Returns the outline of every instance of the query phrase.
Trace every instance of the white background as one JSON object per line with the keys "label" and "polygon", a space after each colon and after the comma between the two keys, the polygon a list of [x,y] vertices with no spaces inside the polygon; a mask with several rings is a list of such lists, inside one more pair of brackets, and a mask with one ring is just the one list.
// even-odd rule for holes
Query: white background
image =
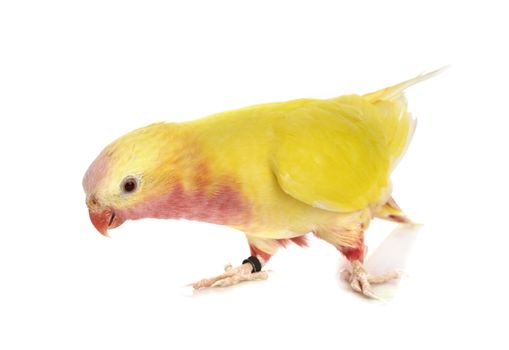
{"label": "white background", "polygon": [[[295,348],[335,349],[344,348],[507,348],[508,276],[507,181],[508,121],[507,94],[508,70],[507,35],[509,28],[503,2],[387,1],[252,1],[181,1],[2,1],[0,7],[0,197],[0,349],[161,349],[206,347],[230,349]],[[304,97],[329,97],[341,94],[369,92],[448,64],[453,66],[441,75],[408,90],[409,108],[420,121],[412,145],[393,175],[395,198],[414,220],[423,223],[405,269],[410,277],[404,279],[391,302],[370,302],[350,292],[338,278],[341,261],[336,250],[314,239],[308,249],[293,247],[279,252],[267,267],[274,271],[268,281],[194,295],[184,284],[221,271],[223,263],[238,263],[249,254],[243,235],[227,228],[194,222],[145,220],[125,223],[107,239],[98,234],[89,221],[81,181],[85,169],[105,145],[131,129],[162,120],[186,120],[245,105]],[[372,252],[395,225],[374,223],[366,235]],[[388,260],[407,255],[406,249],[399,249]]]}

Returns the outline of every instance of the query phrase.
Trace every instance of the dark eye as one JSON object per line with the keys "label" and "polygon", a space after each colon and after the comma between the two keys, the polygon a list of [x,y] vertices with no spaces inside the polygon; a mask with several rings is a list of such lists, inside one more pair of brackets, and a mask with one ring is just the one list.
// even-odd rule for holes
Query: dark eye
{"label": "dark eye", "polygon": [[136,190],[137,188],[137,181],[136,179],[131,177],[128,177],[123,180],[122,188],[125,193],[130,193]]}

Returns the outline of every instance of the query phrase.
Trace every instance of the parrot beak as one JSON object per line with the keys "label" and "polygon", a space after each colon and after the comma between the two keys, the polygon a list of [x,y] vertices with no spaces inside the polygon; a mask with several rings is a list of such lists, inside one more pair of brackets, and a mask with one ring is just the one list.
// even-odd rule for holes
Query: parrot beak
{"label": "parrot beak", "polygon": [[109,237],[108,233],[108,229],[117,227],[121,225],[125,220],[116,215],[114,211],[110,207],[102,210],[97,210],[89,209],[89,213],[90,219],[95,228],[104,236]]}

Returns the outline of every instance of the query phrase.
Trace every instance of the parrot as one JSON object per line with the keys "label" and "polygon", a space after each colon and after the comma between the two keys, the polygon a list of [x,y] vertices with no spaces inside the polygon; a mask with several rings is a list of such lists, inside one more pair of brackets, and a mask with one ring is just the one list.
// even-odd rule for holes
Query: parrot
{"label": "parrot", "polygon": [[292,243],[305,247],[311,234],[331,244],[347,259],[350,267],[344,277],[353,290],[368,298],[378,299],[371,286],[401,277],[399,272],[391,271],[375,276],[368,273],[364,266],[367,248],[364,242],[364,234],[372,219],[378,218],[405,225],[412,222],[392,197],[391,173],[406,151],[414,133],[416,121],[408,111],[404,92],[410,86],[434,76],[443,69],[439,69],[378,91],[365,94],[350,94],[326,99],[304,98],[281,102],[260,104],[223,112],[184,122],[159,122],[131,131],[105,147],[87,169],[82,182],[91,223],[103,236],[126,221],[146,218],[195,220],[229,227],[242,232],[247,239],[250,255],[238,266],[227,265],[223,273],[191,284],[194,289],[225,287],[246,281],[264,280],[269,277],[264,268],[278,249]]}

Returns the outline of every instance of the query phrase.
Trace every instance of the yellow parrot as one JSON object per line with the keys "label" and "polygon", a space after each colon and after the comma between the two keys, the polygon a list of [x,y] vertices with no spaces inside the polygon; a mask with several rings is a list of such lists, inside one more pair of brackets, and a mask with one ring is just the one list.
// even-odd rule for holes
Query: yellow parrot
{"label": "yellow parrot", "polygon": [[150,218],[198,220],[232,227],[245,233],[252,254],[237,267],[228,266],[223,274],[194,283],[193,288],[224,287],[244,281],[266,279],[268,275],[262,268],[280,247],[292,242],[302,246],[306,245],[305,235],[311,233],[335,246],[350,261],[352,269],[347,278],[354,290],[368,297],[377,298],[370,285],[399,277],[396,272],[388,272],[381,276],[370,276],[364,268],[365,247],[362,236],[374,217],[401,223],[410,222],[391,196],[390,174],[410,143],[416,123],[408,112],[404,91],[407,87],[436,75],[438,70],[372,93],[361,95],[348,95],[326,99],[299,99],[285,102],[262,104],[216,114],[193,121],[178,123],[157,123],[130,132],[107,146],[92,163],[86,172],[83,182],[90,219],[97,230],[104,235],[127,220]]}

